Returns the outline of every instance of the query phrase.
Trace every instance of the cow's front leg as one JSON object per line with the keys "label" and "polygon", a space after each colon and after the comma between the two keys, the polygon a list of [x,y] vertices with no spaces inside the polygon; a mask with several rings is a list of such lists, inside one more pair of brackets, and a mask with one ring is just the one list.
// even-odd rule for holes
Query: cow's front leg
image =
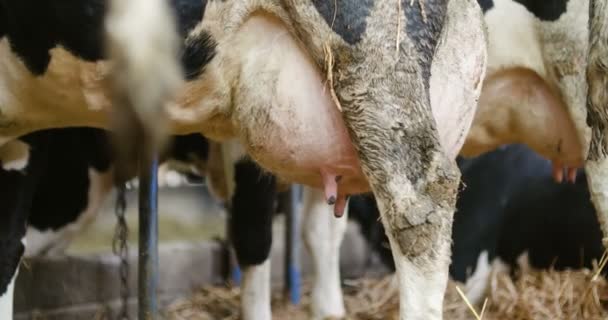
{"label": "cow's front leg", "polygon": [[608,247],[608,90],[608,2],[604,0],[591,0],[590,5],[590,15],[589,20],[590,42],[587,72],[588,89],[587,122],[591,126],[592,134],[588,156],[585,168],[587,172],[587,177],[592,200],[595,206],[604,235],[604,245]]}

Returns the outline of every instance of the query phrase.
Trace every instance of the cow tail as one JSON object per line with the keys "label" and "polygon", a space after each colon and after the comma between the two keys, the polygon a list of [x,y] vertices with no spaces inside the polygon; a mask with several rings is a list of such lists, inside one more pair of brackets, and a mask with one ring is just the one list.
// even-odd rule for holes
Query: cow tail
{"label": "cow tail", "polygon": [[179,39],[174,16],[165,0],[111,0],[105,20],[106,52],[112,63],[109,84],[113,105],[111,115],[111,128],[114,134],[118,178],[129,173],[121,171],[121,167],[125,168],[134,163],[139,156],[149,156],[160,151],[168,136],[168,122],[164,106],[175,94],[183,79],[183,74],[179,61]]}

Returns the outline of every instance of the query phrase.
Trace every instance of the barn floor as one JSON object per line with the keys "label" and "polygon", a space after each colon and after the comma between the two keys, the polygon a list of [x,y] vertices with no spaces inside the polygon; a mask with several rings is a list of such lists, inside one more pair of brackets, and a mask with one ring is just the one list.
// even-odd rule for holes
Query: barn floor
{"label": "barn floor", "polygon": [[[201,186],[194,187],[162,188],[159,194],[159,239],[160,243],[176,241],[193,241],[208,240],[217,237],[223,237],[225,229],[225,213],[223,208],[211,198],[206,188]],[[116,221],[114,210],[116,196],[113,192],[106,200],[98,217],[87,231],[76,238],[71,243],[67,250],[67,254],[84,254],[110,251]],[[137,190],[128,190],[127,195],[127,209],[126,216],[129,227],[129,245],[136,249],[138,236]]]}
{"label": "barn floor", "polygon": [[[494,273],[490,286],[487,306],[482,318],[488,320],[608,319],[608,285],[603,277],[592,282],[594,273],[588,270],[573,272],[525,272],[513,280],[504,273]],[[160,237],[161,243],[171,242],[208,240],[224,234],[225,226],[223,209],[211,200],[204,187],[163,189],[159,201]],[[345,280],[343,286],[348,314],[347,319],[395,319],[398,307],[397,291],[391,282],[391,278],[367,276],[356,280]],[[185,298],[169,304],[169,308],[165,311],[166,319],[179,320],[239,319],[239,288],[206,286]],[[100,216],[90,230],[76,239],[68,250],[69,255],[86,255],[109,252],[115,221],[113,213],[114,199],[113,194],[106,203]],[[273,319],[307,319],[309,286],[304,282],[302,304],[296,308],[283,301],[280,286],[275,289],[273,301]],[[450,283],[444,307],[446,320],[478,319],[456,291],[456,284]],[[341,255],[347,268],[344,276],[351,277],[366,271],[360,270],[349,270],[362,263],[366,251],[361,239],[352,236],[346,242],[353,247]],[[135,191],[128,194],[128,220],[131,231],[130,242],[132,250],[136,250],[137,221],[136,207],[137,201]],[[282,231],[275,230],[275,242],[272,247],[282,245]],[[277,267],[272,269],[279,271],[281,258],[277,255]],[[280,281],[282,275],[273,273],[273,277]],[[281,218],[274,224],[281,225]],[[482,310],[481,306],[476,306],[477,311]]]}
{"label": "barn floor", "polygon": [[[481,314],[482,306],[476,306],[477,317],[457,292],[456,287],[462,288],[463,284],[450,283],[444,305],[445,319],[456,320],[482,319],[489,320],[507,320],[590,319],[594,320],[608,319],[608,285],[604,278],[592,280],[594,273],[588,270],[573,272],[569,271],[559,272],[555,271],[543,272],[527,271],[513,280],[505,273],[497,272],[492,275],[487,305],[483,314]],[[397,291],[391,280],[391,276],[379,278],[364,278],[346,282],[343,286],[348,314],[347,319],[365,320],[386,319],[397,319],[398,303]],[[239,288],[219,287],[208,287],[200,290],[189,298],[173,303],[167,311],[167,318],[171,320],[186,320],[239,319]],[[309,287],[305,284],[302,304],[298,308],[284,303],[280,289],[275,290],[273,298],[273,319],[308,319]]]}

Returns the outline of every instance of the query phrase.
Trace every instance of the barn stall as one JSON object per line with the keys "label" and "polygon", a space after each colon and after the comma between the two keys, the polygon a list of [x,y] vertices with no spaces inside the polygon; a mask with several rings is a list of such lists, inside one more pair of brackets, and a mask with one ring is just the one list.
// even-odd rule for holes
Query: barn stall
{"label": "barn stall", "polygon": [[[24,261],[24,268],[17,281],[15,299],[16,319],[27,319],[39,317],[46,319],[90,319],[92,315],[107,314],[114,315],[120,308],[120,260],[112,251],[111,245],[114,237],[116,219],[114,215],[116,194],[112,194],[107,200],[101,213],[92,226],[71,242],[64,256],[42,257],[30,257]],[[159,201],[159,260],[160,264],[158,293],[161,305],[166,306],[176,298],[186,296],[198,287],[221,284],[231,277],[223,244],[226,214],[221,204],[212,199],[204,185],[196,184],[183,185],[176,187],[161,187]],[[137,200],[137,191],[135,187],[127,191],[127,204],[126,219],[129,226],[129,301],[132,317],[136,314],[138,233]],[[345,273],[351,276],[360,275],[364,267],[366,253],[365,243],[356,233],[356,227],[351,225],[348,235],[350,246],[345,246],[342,261],[349,268]],[[283,282],[285,218],[279,215],[274,225],[273,262],[273,280],[278,284]],[[304,253],[304,271],[308,272],[311,268]]]}
{"label": "barn stall", "polygon": [[[163,182],[159,194],[159,271],[158,296],[162,319],[239,319],[239,292],[222,239],[225,239],[226,219],[227,215],[222,205],[210,196],[203,183],[188,184],[183,176],[171,171],[161,177]],[[114,215],[116,195],[112,195],[106,202],[101,214],[93,226],[73,241],[64,256],[52,257],[32,257],[25,260],[16,285],[15,301],[16,319],[114,319],[121,308],[120,261],[111,251],[116,219]],[[607,261],[598,261],[594,270],[558,271],[539,271],[526,269],[513,275],[498,269],[493,270],[486,292],[487,300],[484,304],[472,306],[460,291],[466,284],[450,281],[444,305],[446,319],[513,319],[517,320],[540,319],[605,319],[608,315],[608,285],[601,273]],[[342,284],[349,319],[396,319],[398,308],[398,291],[388,270],[361,236],[358,224],[350,222],[341,251]],[[308,281],[311,267],[306,250],[301,250],[302,279],[301,300],[294,302],[285,286],[285,252],[286,218],[281,215],[276,218],[273,227],[272,269],[273,291],[273,319],[308,319],[310,285]],[[138,232],[137,205],[137,183],[127,190],[127,222],[129,226],[129,315],[134,319],[137,313],[137,236]]]}
{"label": "barn stall", "polygon": [[[210,310],[209,318],[221,318],[239,316],[221,311],[214,311],[213,306],[221,305],[220,300],[234,303],[238,298],[236,289],[217,287],[226,281],[226,275],[230,273],[227,256],[220,245],[210,243],[206,237],[200,245],[182,244],[176,242],[193,240],[183,237],[191,229],[179,227],[177,233],[180,237],[171,238],[174,234],[167,232],[160,253],[161,270],[156,270],[156,240],[155,229],[157,225],[171,224],[164,221],[158,222],[155,216],[143,212],[140,216],[141,225],[137,233],[143,235],[144,259],[139,259],[147,268],[139,270],[140,285],[149,286],[146,299],[138,301],[146,307],[156,304],[156,296],[158,292],[164,314],[168,317],[192,317],[206,314],[199,307]],[[112,309],[120,308],[120,296],[127,292],[133,298],[135,290],[123,291],[120,281],[131,281],[129,288],[135,288],[136,269],[132,267],[125,274],[125,264],[104,253],[83,252],[58,258],[25,260],[17,291],[18,317],[51,318],[106,317],[113,313]],[[448,318],[453,312],[461,314],[466,318],[604,318],[605,285],[602,278],[597,276],[603,272],[605,263],[602,259],[593,271],[536,273],[529,271],[514,275],[514,280],[504,273],[496,273],[491,279],[488,303],[471,307],[463,296],[454,293],[458,285],[451,286],[446,304]],[[389,278],[373,278],[381,276],[366,274],[367,268],[376,271],[374,266],[366,263],[358,276],[365,276],[364,280],[344,281],[344,288],[349,295],[348,307],[353,317],[370,318],[377,317],[386,318],[395,313],[395,291]],[[152,194],[141,202],[154,212],[156,204],[153,186],[147,192]],[[298,311],[293,308],[283,311],[278,303],[276,316],[283,317],[297,316]],[[195,267],[193,262],[198,262],[193,252],[207,252],[200,260],[207,262],[206,271],[201,271],[200,263]],[[196,270],[198,280],[185,278],[185,270]],[[130,267],[136,265],[132,250],[130,256],[126,257]],[[354,264],[346,264],[344,273],[347,277]],[[194,289],[194,297],[177,298]],[[66,299],[61,303],[56,303],[58,295]],[[296,295],[292,287],[290,293],[292,301]],[[238,309],[234,304],[226,309],[234,311]],[[155,282],[158,276],[160,280],[157,293]],[[209,276],[202,281],[201,273]],[[132,222],[131,230],[138,230]],[[103,243],[112,242],[104,239]],[[361,311],[361,306],[368,311]]]}

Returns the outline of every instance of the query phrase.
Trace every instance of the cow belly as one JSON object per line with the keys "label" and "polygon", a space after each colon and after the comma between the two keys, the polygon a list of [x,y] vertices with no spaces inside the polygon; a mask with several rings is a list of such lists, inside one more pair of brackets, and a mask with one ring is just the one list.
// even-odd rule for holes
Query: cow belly
{"label": "cow belly", "polygon": [[235,116],[240,127],[241,137],[251,156],[265,168],[288,180],[320,187],[339,176],[339,194],[361,193],[369,188],[361,171],[359,161],[339,109],[333,101],[328,86],[312,60],[281,24],[268,17],[252,17],[243,27],[239,43],[253,43],[243,62],[238,97],[245,100],[236,102]]}

